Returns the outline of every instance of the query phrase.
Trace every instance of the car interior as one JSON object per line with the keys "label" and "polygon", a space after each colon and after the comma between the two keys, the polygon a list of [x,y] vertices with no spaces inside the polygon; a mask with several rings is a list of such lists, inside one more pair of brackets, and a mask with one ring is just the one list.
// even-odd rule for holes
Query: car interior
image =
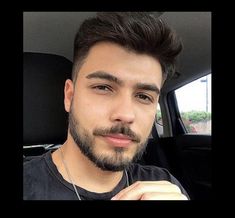
{"label": "car interior", "polygon": [[[163,125],[159,125],[156,119],[154,123],[151,136],[148,141],[147,147],[142,157],[138,162],[147,165],[154,165],[165,168],[171,172],[181,183],[188,193],[191,200],[207,200],[212,199],[212,156],[211,134],[189,133],[184,126],[179,111],[175,91],[176,89],[201,77],[211,74],[211,12],[149,12],[159,17],[170,25],[177,33],[181,37],[183,44],[183,50],[179,57],[176,72],[174,76],[171,80],[167,81],[161,91],[159,102],[161,109]],[[24,12],[23,15],[23,162],[28,161],[36,156],[43,154],[49,150],[57,149],[66,140],[68,123],[67,114],[64,109],[64,83],[66,79],[71,77],[73,49],[73,41],[75,34],[83,20],[91,16],[95,15],[96,12]]]}

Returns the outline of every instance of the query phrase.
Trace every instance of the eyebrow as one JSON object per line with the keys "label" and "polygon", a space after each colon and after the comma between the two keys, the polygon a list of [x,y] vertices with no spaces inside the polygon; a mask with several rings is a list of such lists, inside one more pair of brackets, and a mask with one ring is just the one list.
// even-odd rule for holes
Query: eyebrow
{"label": "eyebrow", "polygon": [[[97,71],[95,72],[90,74],[85,77],[88,79],[90,79],[95,78],[109,80],[107,81],[113,82],[121,86],[122,85],[124,84],[124,81],[116,77],[109,73],[102,71]],[[155,84],[143,83],[136,83],[134,87],[135,89],[139,89],[143,90],[156,92],[157,96],[158,95],[160,94],[160,90]]]}
{"label": "eyebrow", "polygon": [[154,84],[141,83],[137,83],[135,86],[136,89],[140,89],[143,90],[156,92],[157,95],[161,94],[160,93],[160,89]]}
{"label": "eyebrow", "polygon": [[90,74],[85,77],[89,79],[95,78],[108,80],[108,81],[116,83],[119,85],[123,85],[124,82],[116,77],[106,72],[102,71],[97,71],[95,72]]}

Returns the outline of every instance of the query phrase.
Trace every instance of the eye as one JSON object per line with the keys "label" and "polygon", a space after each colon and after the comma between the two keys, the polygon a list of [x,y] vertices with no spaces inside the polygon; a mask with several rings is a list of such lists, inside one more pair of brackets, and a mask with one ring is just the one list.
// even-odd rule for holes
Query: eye
{"label": "eye", "polygon": [[149,96],[145,94],[141,93],[137,94],[136,96],[139,100],[141,103],[148,104],[153,103],[153,99]]}
{"label": "eye", "polygon": [[105,93],[113,90],[112,89],[110,86],[106,85],[98,85],[94,86],[91,88],[100,93]]}

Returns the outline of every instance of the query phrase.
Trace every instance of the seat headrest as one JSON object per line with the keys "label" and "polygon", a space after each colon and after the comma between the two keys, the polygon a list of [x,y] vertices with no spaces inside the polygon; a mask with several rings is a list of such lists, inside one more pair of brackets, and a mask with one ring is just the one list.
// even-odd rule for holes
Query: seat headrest
{"label": "seat headrest", "polygon": [[64,85],[66,79],[71,78],[72,62],[61,56],[49,54],[25,52],[23,58],[24,58],[23,73],[23,141],[24,145],[48,144],[61,143],[65,141],[67,133],[67,114],[64,108]]}

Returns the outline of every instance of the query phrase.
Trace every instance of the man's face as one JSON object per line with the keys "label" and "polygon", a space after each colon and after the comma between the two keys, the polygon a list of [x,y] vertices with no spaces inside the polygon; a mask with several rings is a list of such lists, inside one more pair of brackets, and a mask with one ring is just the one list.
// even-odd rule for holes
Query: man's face
{"label": "man's face", "polygon": [[106,170],[117,171],[122,170],[130,164],[134,159],[142,154],[153,124],[162,80],[162,72],[160,64],[157,60],[147,55],[137,54],[127,50],[120,46],[113,43],[102,42],[95,45],[91,48],[88,55],[78,73],[76,83],[73,85],[71,81],[67,80],[65,86],[65,107],[67,112],[69,112],[69,133],[82,152],[84,154],[101,169]]}

